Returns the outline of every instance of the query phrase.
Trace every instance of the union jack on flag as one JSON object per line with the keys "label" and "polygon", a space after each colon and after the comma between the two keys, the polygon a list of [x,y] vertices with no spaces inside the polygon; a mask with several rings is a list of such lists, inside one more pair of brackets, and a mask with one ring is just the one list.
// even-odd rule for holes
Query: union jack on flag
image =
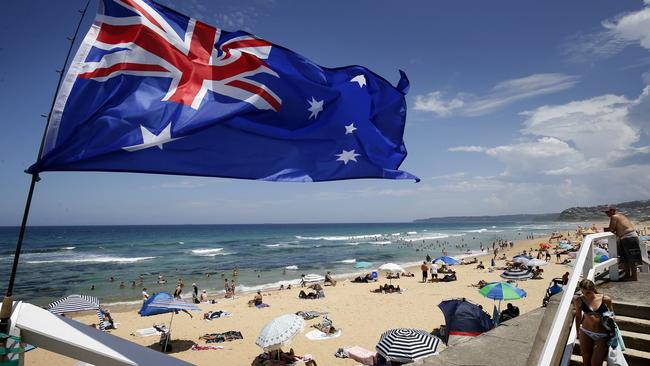
{"label": "union jack on flag", "polygon": [[287,49],[244,32],[228,32],[183,15],[150,0],[100,0],[95,20],[79,48],[60,89],[46,134],[44,151],[28,172],[75,170],[118,171],[211,176],[283,181],[314,181],[365,178],[418,179],[408,173],[396,170],[407,155],[402,138],[406,112],[404,96],[408,88],[408,81],[403,73],[397,88],[361,65],[332,69],[324,68]]}

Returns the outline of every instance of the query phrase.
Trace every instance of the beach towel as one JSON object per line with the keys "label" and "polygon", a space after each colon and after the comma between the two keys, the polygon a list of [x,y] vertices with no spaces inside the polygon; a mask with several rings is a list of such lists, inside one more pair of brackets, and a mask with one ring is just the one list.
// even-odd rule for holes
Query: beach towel
{"label": "beach towel", "polygon": [[309,311],[305,312],[301,311],[299,311],[295,314],[299,316],[300,316],[305,320],[309,320],[320,316],[322,314],[316,311]]}
{"label": "beach towel", "polygon": [[207,343],[219,343],[227,341],[231,341],[240,339],[244,339],[240,331],[226,331],[228,332],[218,333],[205,334],[198,338],[203,340]]}
{"label": "beach towel", "polygon": [[255,304],[256,308],[260,309],[263,308],[270,307],[270,305],[264,303],[257,305],[256,306]]}
{"label": "beach towel", "polygon": [[225,348],[223,346],[209,345],[203,345],[193,344],[191,348],[191,350],[197,351],[206,350],[216,350]]}
{"label": "beach towel", "polygon": [[368,365],[370,366],[376,364],[376,352],[370,351],[358,346],[355,346],[350,348],[346,348],[345,351],[347,353],[348,357],[364,365]]}
{"label": "beach towel", "polygon": [[148,328],[145,328],[136,330],[134,334],[135,335],[139,337],[146,337],[150,336],[159,335],[159,331],[152,327]]}
{"label": "beach towel", "polygon": [[339,337],[341,334],[341,329],[336,330],[336,332],[332,334],[326,334],[318,329],[314,329],[304,335],[309,339],[312,340],[325,340]]}

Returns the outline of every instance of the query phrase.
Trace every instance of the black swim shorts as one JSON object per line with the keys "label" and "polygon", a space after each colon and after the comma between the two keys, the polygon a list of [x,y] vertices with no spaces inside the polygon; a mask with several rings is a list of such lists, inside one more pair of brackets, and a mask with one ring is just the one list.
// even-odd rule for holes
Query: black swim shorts
{"label": "black swim shorts", "polygon": [[620,239],[619,246],[620,250],[619,255],[622,262],[630,264],[641,264],[642,259],[641,255],[640,242],[638,237],[632,237],[628,238]]}

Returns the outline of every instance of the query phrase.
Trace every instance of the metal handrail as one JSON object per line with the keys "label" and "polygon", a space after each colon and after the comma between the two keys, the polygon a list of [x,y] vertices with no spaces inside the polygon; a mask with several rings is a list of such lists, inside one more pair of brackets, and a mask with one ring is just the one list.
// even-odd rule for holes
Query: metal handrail
{"label": "metal handrail", "polygon": [[[575,338],[575,323],[569,338],[569,342],[561,344],[560,335],[569,315],[572,302],[580,277],[587,278],[593,280],[596,271],[608,268],[610,280],[614,281],[618,280],[618,266],[616,237],[613,233],[606,232],[587,235],[584,239],[576,258],[574,268],[569,278],[568,284],[564,287],[562,296],[543,348],[542,352],[537,364],[539,366],[551,366],[556,350],[559,346],[565,346],[564,354],[571,352]],[[594,259],[593,244],[596,239],[602,239],[605,238],[608,240],[608,248],[609,260],[594,266]],[[564,360],[569,360],[566,356]]]}

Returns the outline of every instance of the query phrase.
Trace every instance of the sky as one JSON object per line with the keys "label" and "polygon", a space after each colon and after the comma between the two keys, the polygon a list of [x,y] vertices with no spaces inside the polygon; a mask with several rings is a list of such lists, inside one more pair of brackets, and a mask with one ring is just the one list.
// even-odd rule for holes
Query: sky
{"label": "sky", "polygon": [[[565,208],[650,198],[650,0],[584,1],[369,1],[333,0],[325,2],[266,0],[211,1],[203,0],[159,0],[166,6],[226,30],[244,30],[301,54],[324,67],[363,65],[395,84],[402,68],[411,80],[404,140],[409,153],[401,168],[422,178],[421,182],[370,179],[314,183],[285,183],[124,173],[43,172],[34,195],[29,221],[30,225],[197,224],[352,222],[403,222],[425,217],[559,212]],[[22,172],[35,161],[58,79],[68,46],[85,0],[31,1],[5,3],[0,19],[0,225],[19,225],[31,177]],[[82,36],[89,29],[98,1],[91,0],[89,12],[81,25]]]}

